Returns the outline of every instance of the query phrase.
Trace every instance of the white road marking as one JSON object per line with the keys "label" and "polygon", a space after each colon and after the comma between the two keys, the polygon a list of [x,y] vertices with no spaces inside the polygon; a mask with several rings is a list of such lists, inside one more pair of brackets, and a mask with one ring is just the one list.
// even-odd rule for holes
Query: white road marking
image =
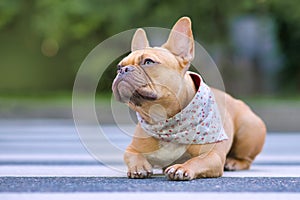
{"label": "white road marking", "polygon": [[[31,165],[9,165],[5,166],[0,166],[0,177],[4,177],[8,176],[13,177],[69,177],[84,177],[82,176],[91,177],[126,177],[126,166],[124,165],[104,166],[78,166],[74,165],[68,166],[60,166],[51,165],[47,166]],[[300,166],[291,166],[287,165],[279,166],[264,166],[254,165],[250,170],[231,172],[224,172],[223,177],[300,177]],[[155,174],[161,174],[162,170],[156,168],[154,171]]]}

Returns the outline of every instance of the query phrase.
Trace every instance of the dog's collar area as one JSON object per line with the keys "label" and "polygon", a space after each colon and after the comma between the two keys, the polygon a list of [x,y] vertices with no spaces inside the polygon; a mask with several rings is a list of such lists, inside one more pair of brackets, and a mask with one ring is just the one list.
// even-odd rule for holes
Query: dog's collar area
{"label": "dog's collar area", "polygon": [[183,110],[172,117],[163,121],[159,122],[155,124],[149,124],[137,113],[138,119],[142,127],[149,135],[162,141],[168,142],[172,142],[182,144],[203,144],[219,142],[228,138],[224,130],[223,126],[217,105],[213,94],[208,86],[202,81],[201,77],[197,74],[192,72],[188,72],[191,76],[195,84],[198,89],[193,99]]}
{"label": "dog's collar area", "polygon": [[201,76],[193,72],[188,71],[187,73],[189,74],[193,81],[196,89],[196,91],[198,91],[201,83],[202,82],[202,78],[200,77]]}

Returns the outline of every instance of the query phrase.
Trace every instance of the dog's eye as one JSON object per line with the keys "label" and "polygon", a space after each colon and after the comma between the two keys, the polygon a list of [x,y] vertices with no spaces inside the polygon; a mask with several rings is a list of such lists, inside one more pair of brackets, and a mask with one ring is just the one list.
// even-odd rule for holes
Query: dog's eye
{"label": "dog's eye", "polygon": [[147,58],[146,60],[145,58],[143,65],[150,65],[155,63],[156,62],[151,59]]}

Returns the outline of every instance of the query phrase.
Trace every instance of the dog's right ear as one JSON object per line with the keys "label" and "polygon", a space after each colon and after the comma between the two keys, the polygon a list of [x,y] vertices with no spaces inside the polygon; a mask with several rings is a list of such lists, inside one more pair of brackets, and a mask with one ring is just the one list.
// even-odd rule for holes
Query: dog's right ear
{"label": "dog's right ear", "polygon": [[194,58],[194,42],[193,35],[191,27],[191,22],[190,18],[186,17],[181,17],[176,23],[173,27],[171,31],[168,39],[166,43],[162,46],[172,52],[173,54],[182,58],[184,63],[185,63],[186,68],[188,68],[190,63]]}
{"label": "dog's right ear", "polygon": [[137,29],[133,37],[131,44],[131,51],[139,50],[144,49],[147,47],[149,47],[149,43],[145,32],[142,28],[138,28],[140,29]]}

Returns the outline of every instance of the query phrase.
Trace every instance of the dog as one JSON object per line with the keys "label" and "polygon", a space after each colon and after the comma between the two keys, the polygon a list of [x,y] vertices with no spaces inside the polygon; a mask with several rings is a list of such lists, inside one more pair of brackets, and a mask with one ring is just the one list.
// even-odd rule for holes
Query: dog
{"label": "dog", "polygon": [[207,86],[200,75],[188,71],[190,64],[194,57],[194,42],[190,18],[182,17],[174,25],[166,42],[160,47],[150,47],[145,31],[141,28],[136,30],[131,43],[131,53],[118,64],[117,75],[113,82],[112,88],[115,99],[126,104],[137,113],[138,121],[132,141],[125,151],[124,160],[128,168],[127,174],[129,178],[149,178],[153,173],[153,168],[158,167],[163,169],[166,176],[169,180],[190,180],[198,178],[206,178],[219,177],[223,175],[224,170],[232,171],[249,169],[252,162],[261,151],[265,142],[266,128],[264,123],[246,104],[224,92]]}

